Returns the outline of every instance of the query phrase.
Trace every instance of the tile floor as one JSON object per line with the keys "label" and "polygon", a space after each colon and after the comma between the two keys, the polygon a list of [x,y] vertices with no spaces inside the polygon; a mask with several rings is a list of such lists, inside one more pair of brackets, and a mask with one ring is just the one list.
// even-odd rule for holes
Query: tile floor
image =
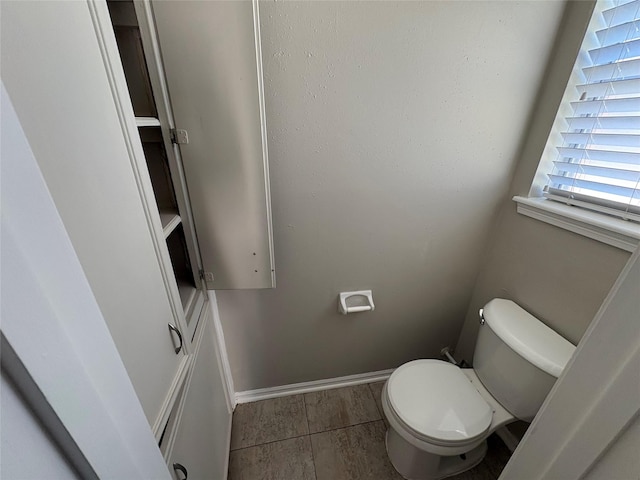
{"label": "tile floor", "polygon": [[[238,405],[233,417],[229,474],[229,480],[403,480],[392,467],[387,457],[384,440],[386,427],[380,399],[384,382],[373,383],[285,397]],[[499,438],[492,436],[489,440],[489,452],[483,462],[473,469],[449,479],[454,480],[496,480],[509,458],[509,452]]]}

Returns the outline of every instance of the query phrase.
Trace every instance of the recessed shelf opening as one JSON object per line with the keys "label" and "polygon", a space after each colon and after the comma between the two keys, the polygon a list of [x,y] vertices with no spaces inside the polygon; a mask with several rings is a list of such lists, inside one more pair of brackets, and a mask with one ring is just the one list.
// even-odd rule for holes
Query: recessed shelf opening
{"label": "recessed shelf opening", "polygon": [[196,293],[196,286],[186,245],[185,237],[182,225],[178,225],[167,238],[167,244],[182,303],[183,308],[186,312]]}
{"label": "recessed shelf opening", "polygon": [[178,206],[171,176],[168,160],[164,146],[161,132],[159,127],[145,127],[139,129],[148,169],[152,184],[158,208],[162,213],[178,215]]}
{"label": "recessed shelf opening", "polygon": [[[157,104],[153,89],[158,87],[157,73],[153,62],[147,63],[143,42],[144,35],[150,35],[139,24],[136,10],[138,6],[131,0],[108,0],[107,3],[131,101],[149,175],[164,237],[167,243],[167,247],[181,302],[188,324],[190,319],[189,313],[200,286],[194,274],[199,272],[200,266],[193,224],[181,177],[181,170],[172,147],[166,122],[166,109],[161,98]],[[149,60],[153,60],[154,55],[150,54]]]}
{"label": "recessed shelf opening", "polygon": [[107,2],[109,9],[128,88],[136,117],[158,117],[150,82],[142,44],[141,36],[133,3],[129,1],[111,1]]}

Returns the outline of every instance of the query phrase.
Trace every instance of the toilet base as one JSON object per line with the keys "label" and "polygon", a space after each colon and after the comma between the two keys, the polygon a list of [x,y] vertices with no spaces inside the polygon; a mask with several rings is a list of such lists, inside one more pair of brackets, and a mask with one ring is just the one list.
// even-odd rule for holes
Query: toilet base
{"label": "toilet base", "polygon": [[411,480],[437,480],[461,473],[472,468],[482,461],[487,451],[487,445],[486,440],[468,452],[461,455],[447,456],[436,455],[417,448],[399,435],[391,426],[386,432],[386,447],[389,458],[393,466],[404,479]]}

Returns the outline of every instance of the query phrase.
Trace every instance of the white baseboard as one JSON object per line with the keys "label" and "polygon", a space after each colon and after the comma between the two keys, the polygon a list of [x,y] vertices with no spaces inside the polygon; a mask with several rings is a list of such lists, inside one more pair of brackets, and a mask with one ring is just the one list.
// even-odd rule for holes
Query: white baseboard
{"label": "white baseboard", "polygon": [[208,291],[212,316],[212,322],[215,332],[215,338],[217,345],[217,351],[224,383],[225,393],[228,408],[231,413],[239,403],[245,403],[297,394],[343,387],[386,380],[390,376],[394,369],[352,375],[334,378],[299,383],[239,392],[235,392],[234,384],[228,357],[215,291]]}
{"label": "white baseboard", "polygon": [[323,390],[331,389],[374,382],[383,381],[389,378],[394,369],[379,371],[327,379],[305,382],[240,392],[236,392],[235,397],[235,402],[239,404],[280,397]]}

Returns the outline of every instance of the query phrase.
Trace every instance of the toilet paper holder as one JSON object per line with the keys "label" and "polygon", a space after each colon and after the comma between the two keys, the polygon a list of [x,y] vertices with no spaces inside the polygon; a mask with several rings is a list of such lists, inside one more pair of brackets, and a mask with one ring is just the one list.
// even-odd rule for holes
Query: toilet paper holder
{"label": "toilet paper holder", "polygon": [[[352,313],[362,312],[369,311],[373,311],[375,307],[372,297],[372,290],[361,290],[363,291],[343,292],[339,293],[339,302],[338,309],[340,313],[344,315]],[[356,297],[365,297],[367,301],[368,305],[347,306],[347,298]]]}

